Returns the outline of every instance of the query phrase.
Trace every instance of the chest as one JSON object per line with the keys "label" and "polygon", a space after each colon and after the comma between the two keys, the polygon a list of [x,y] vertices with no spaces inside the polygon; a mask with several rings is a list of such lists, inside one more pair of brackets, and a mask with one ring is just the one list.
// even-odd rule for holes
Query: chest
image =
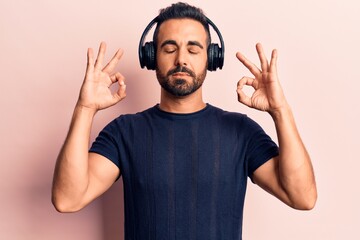
{"label": "chest", "polygon": [[186,122],[178,125],[167,124],[166,126],[154,126],[146,128],[140,133],[134,133],[128,142],[128,152],[124,158],[126,158],[126,168],[123,175],[124,183],[131,184],[132,188],[144,194],[155,193],[160,195],[172,192],[179,192],[179,194],[190,194],[195,189],[198,191],[210,192],[215,188],[220,188],[224,189],[232,187],[240,179],[239,176],[246,175],[242,147],[234,133],[216,128],[209,129],[205,124],[197,122]]}

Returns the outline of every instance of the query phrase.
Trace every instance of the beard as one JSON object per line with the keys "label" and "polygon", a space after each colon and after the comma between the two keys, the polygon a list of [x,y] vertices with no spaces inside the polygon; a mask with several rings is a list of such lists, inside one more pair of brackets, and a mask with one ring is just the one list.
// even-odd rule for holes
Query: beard
{"label": "beard", "polygon": [[[177,66],[177,67],[168,71],[166,75],[162,74],[159,69],[156,69],[156,75],[161,86],[161,87],[169,93],[175,96],[180,97],[189,95],[193,93],[201,87],[203,83],[206,76],[206,68],[197,76],[195,73],[186,67]],[[177,72],[181,72],[189,74],[189,76],[193,79],[189,82],[184,79],[180,77],[174,79],[174,81],[170,81],[170,78],[172,74],[179,73]]]}

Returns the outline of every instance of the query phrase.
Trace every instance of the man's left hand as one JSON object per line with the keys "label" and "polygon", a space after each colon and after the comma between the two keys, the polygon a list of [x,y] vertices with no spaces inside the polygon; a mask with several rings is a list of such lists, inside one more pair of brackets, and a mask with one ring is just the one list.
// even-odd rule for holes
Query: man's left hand
{"label": "man's left hand", "polygon": [[[282,110],[285,107],[287,107],[287,103],[278,79],[277,70],[277,50],[275,49],[272,51],[270,63],[268,62],[261,44],[256,44],[256,48],[260,61],[261,65],[261,69],[251,62],[243,55],[239,52],[237,52],[236,56],[243,64],[255,77],[250,77],[244,76],[239,80],[237,85],[238,101],[244,104],[249,107],[257,109],[262,111],[266,111],[272,114]],[[251,97],[248,96],[244,93],[243,88],[245,85],[252,86],[255,90]]]}

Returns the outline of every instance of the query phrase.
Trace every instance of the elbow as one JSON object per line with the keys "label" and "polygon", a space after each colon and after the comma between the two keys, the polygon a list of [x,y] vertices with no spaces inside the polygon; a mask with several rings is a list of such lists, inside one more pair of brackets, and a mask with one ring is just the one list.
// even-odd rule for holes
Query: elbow
{"label": "elbow", "polygon": [[310,211],[311,210],[315,207],[317,200],[317,194],[316,189],[315,191],[309,194],[305,194],[307,195],[303,197],[302,200],[295,203],[294,203],[292,207],[298,210]]}
{"label": "elbow", "polygon": [[60,199],[53,195],[51,201],[56,211],[60,213],[73,213],[78,211],[82,209],[83,207],[78,206],[70,203],[70,202]]}
{"label": "elbow", "polygon": [[317,200],[317,192],[315,192],[311,198],[310,196],[310,198],[307,202],[303,210],[311,210],[315,207]]}
{"label": "elbow", "polygon": [[53,202],[53,205],[56,211],[60,213],[68,213],[77,212],[72,210],[71,209],[66,207],[66,206],[56,203]]}
{"label": "elbow", "polygon": [[315,207],[316,203],[316,198],[315,200],[311,200],[304,202],[303,203],[294,205],[294,208],[298,210],[306,211],[310,211],[311,210]]}

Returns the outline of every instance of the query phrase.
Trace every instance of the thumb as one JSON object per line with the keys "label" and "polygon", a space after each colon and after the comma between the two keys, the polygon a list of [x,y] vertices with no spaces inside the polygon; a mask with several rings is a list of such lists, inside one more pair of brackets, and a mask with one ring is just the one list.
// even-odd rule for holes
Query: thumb
{"label": "thumb", "polygon": [[125,98],[126,96],[126,85],[124,80],[125,80],[124,76],[120,73],[118,71],[115,75],[116,81],[117,81],[119,86],[118,91],[113,94],[113,97],[116,102],[118,102]]}

